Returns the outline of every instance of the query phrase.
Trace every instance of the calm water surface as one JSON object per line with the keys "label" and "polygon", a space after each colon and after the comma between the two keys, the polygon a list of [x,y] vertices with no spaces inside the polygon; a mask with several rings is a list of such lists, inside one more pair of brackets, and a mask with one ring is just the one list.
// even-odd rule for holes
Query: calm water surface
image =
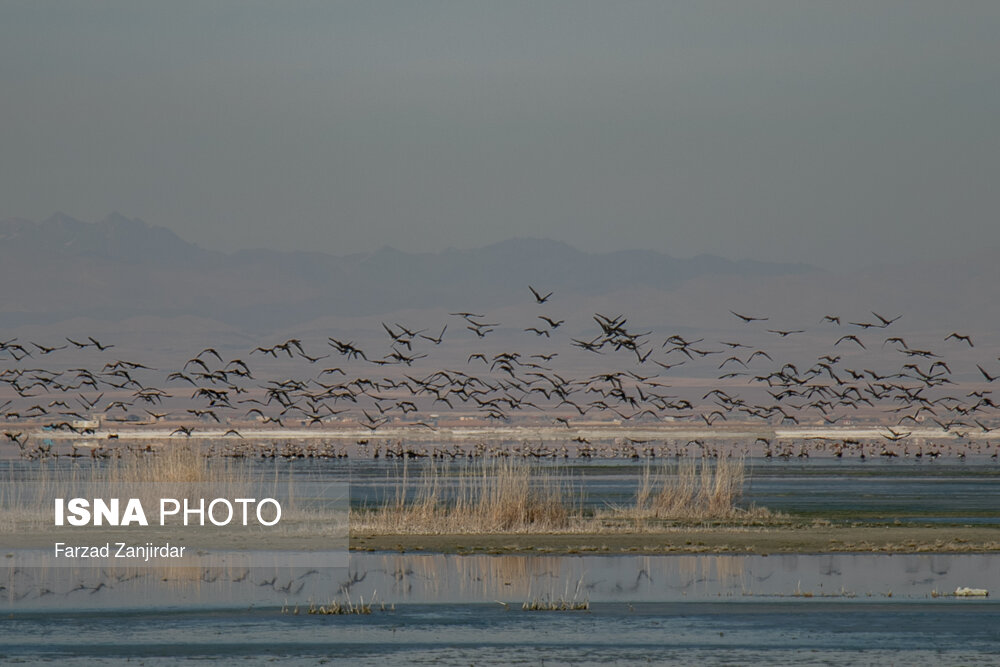
{"label": "calm water surface", "polygon": [[[1000,555],[878,555],[856,554],[751,556],[474,556],[367,553],[351,555],[349,568],[326,571],[226,571],[113,573],[7,567],[0,581],[0,664],[109,664],[310,664],[340,660],[358,664],[646,664],[1000,664]],[[748,461],[744,501],[799,515],[951,523],[1000,522],[1000,465],[937,461]],[[631,502],[642,463],[594,461],[551,466],[593,506]],[[370,503],[391,493],[401,465],[383,461],[298,461],[284,464],[304,478],[350,480],[352,504]],[[363,616],[316,616],[292,611],[350,595],[352,600],[377,598],[396,608]],[[527,612],[520,609],[524,600],[560,598],[590,601],[589,612]],[[964,599],[946,596],[960,585],[990,589],[988,599]],[[27,480],[38,471],[20,462],[8,473]],[[410,464],[410,480],[419,479],[420,466]]]}
{"label": "calm water surface", "polygon": [[5,619],[0,627],[0,659],[7,664],[110,665],[138,664],[157,665],[179,662],[223,664],[315,664],[327,661],[349,661],[353,664],[610,664],[859,664],[882,665],[997,664],[1000,647],[1000,607],[988,602],[940,602],[930,603],[784,602],[594,604],[589,612],[525,612],[491,604],[437,605],[398,605],[395,611],[364,616],[290,616],[273,609],[204,612],[25,614]]}

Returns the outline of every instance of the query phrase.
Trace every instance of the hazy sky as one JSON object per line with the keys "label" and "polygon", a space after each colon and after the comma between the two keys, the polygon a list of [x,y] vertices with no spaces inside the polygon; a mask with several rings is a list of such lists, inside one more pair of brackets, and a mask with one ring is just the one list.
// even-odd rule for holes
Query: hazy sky
{"label": "hazy sky", "polygon": [[881,1],[697,2],[472,1],[318,2],[236,0],[183,2],[3,0],[0,14],[0,217],[45,218],[57,211],[94,221],[115,210],[173,230],[209,248],[277,247],[341,253],[372,250],[386,244],[413,251],[476,246],[518,235],[561,239],[585,250],[648,248],[679,256],[712,253],[734,258],[807,261],[825,266],[963,253],[1000,245],[1000,2]]}

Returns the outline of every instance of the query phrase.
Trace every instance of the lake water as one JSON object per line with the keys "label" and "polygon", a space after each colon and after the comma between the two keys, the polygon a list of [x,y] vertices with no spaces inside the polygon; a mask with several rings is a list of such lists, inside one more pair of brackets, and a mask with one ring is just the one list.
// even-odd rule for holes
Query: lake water
{"label": "lake water", "polygon": [[273,609],[243,610],[21,614],[0,623],[0,659],[6,664],[108,665],[197,663],[311,665],[331,661],[365,665],[398,664],[671,664],[888,665],[997,664],[1000,647],[1000,606],[982,602],[769,602],[593,604],[587,612],[525,612],[491,604],[399,604],[394,611],[363,616],[282,615]]}
{"label": "lake water", "polygon": [[[275,590],[283,582],[265,581],[256,573],[241,581],[176,580],[156,597],[157,572],[149,580],[113,584],[95,592],[58,590],[40,598],[6,601],[0,627],[0,660],[7,664],[167,664],[177,661],[253,664],[271,663],[312,664],[324,660],[347,660],[360,664],[409,663],[424,664],[659,663],[692,664],[997,664],[1000,653],[1000,605],[992,598],[961,598],[945,595],[961,585],[1000,590],[1000,556],[958,555],[602,556],[471,556],[368,553],[352,555],[349,573],[309,573],[309,588],[296,595]],[[307,615],[308,600],[348,599],[355,601],[377,599],[390,606],[361,617]],[[526,600],[587,600],[589,611],[522,611]]]}
{"label": "lake water", "polygon": [[[782,459],[746,458],[742,505],[753,504],[797,516],[870,521],[912,521],[966,523],[1000,523],[1000,462],[986,457],[965,462],[955,460],[877,459],[867,461],[827,458],[780,460]],[[350,484],[350,501],[353,506],[372,505],[394,497],[406,469],[408,494],[420,487],[422,473],[433,465],[438,472],[438,483],[445,494],[457,486],[460,473],[476,470],[477,462],[419,460],[408,462],[366,459],[327,460],[323,459],[248,461],[242,463],[307,480]],[[531,465],[552,475],[585,508],[627,505],[634,502],[636,487],[647,461],[593,459],[589,461],[531,461]],[[16,460],[3,462],[4,478],[31,481],[38,473],[38,462]],[[72,461],[64,459],[45,463],[50,470],[93,466],[91,460]],[[671,461],[649,463],[655,473]]]}
{"label": "lake water", "polygon": [[[192,568],[169,571],[153,568],[119,572],[5,566],[0,584],[0,663],[65,665],[211,663],[310,665],[325,661],[350,661],[355,664],[608,664],[1000,664],[1000,554],[552,556],[355,553],[344,568]],[[998,465],[946,462],[755,461],[748,461],[745,501],[796,514],[963,523],[998,521]],[[629,502],[642,464],[595,461],[553,468],[581,490],[590,506]],[[350,481],[353,504],[384,497],[399,466],[385,462],[298,461],[285,464],[304,480],[320,478]],[[310,604],[349,598],[353,601],[375,599],[393,608],[362,616],[323,616],[304,613]],[[590,603],[587,611],[522,611],[524,601],[561,599]],[[964,586],[989,589],[990,598],[958,598],[949,594]],[[12,475],[30,479],[33,464],[17,462]]]}
{"label": "lake water", "polygon": [[[903,460],[848,461],[829,458],[784,461],[759,458],[745,460],[745,480],[741,505],[751,504],[798,516],[848,520],[948,522],[957,523],[1000,523],[1000,464],[987,459],[979,463]],[[575,496],[581,498],[583,507],[597,508],[628,505],[634,502],[637,485],[646,462],[593,460],[588,462],[553,463],[545,462],[532,464],[551,473]],[[372,504],[393,497],[404,465],[397,461],[352,461],[350,469],[352,504]],[[442,489],[447,493],[449,477],[468,463],[433,463],[441,472]],[[408,463],[407,477],[410,490],[419,487],[421,473],[430,463]],[[655,473],[663,463],[658,461],[652,469]]]}

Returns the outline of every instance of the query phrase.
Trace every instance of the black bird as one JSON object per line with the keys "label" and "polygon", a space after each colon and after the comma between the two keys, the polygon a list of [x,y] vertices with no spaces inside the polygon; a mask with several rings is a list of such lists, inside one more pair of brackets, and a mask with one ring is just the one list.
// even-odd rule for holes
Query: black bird
{"label": "black bird", "polygon": [[864,349],[867,349],[865,345],[854,335],[845,335],[836,341],[835,346],[841,342],[845,340],[850,340],[855,342]]}
{"label": "black bird", "polygon": [[88,338],[91,342],[99,351],[103,351],[115,346],[113,344],[103,345],[98,341],[89,335]]}
{"label": "black bird", "polygon": [[44,355],[49,354],[55,351],[65,349],[68,345],[64,345],[56,347],[50,347],[38,344],[31,340],[31,344],[38,348],[40,352]]}
{"label": "black bird", "polygon": [[981,365],[977,364],[977,367],[986,380],[990,383],[994,382],[999,376],[991,376],[983,369]]}
{"label": "black bird", "polygon": [[221,364],[223,361],[222,357],[219,354],[214,348],[209,347],[204,349],[195,356],[199,357],[203,354],[210,354],[215,356]]}
{"label": "black bird", "polygon": [[182,371],[186,371],[188,366],[193,364],[198,365],[202,367],[206,373],[210,373],[211,371],[209,367],[199,358],[195,357],[187,361],[182,368]]}
{"label": "black bird", "polygon": [[443,338],[447,325],[445,325],[442,329],[440,333],[437,337],[431,337],[426,335],[420,334],[420,337],[425,339],[431,342],[436,345],[438,345],[442,342]]}
{"label": "black bird", "polygon": [[487,328],[481,327],[467,326],[466,328],[472,331],[480,338],[486,338],[484,337],[495,330],[492,328]]}
{"label": "black bird", "polygon": [[889,319],[882,316],[874,311],[869,311],[874,315],[882,322],[881,328],[886,328],[894,322],[900,319],[903,316],[898,316],[894,318]]}
{"label": "black bird", "polygon": [[782,337],[786,337],[792,334],[804,333],[804,330],[777,330],[767,329],[768,332],[777,334]]}
{"label": "black bird", "polygon": [[546,302],[553,294],[553,292],[549,292],[549,293],[543,296],[530,285],[529,284],[529,289],[532,293],[535,299],[538,304],[542,304]]}
{"label": "black bird", "polygon": [[974,346],[970,336],[957,333],[958,332],[953,332],[945,338],[946,341],[953,338],[957,340],[966,342],[970,348]]}
{"label": "black bird", "polygon": [[743,320],[744,322],[749,323],[755,321],[767,321],[770,317],[759,317],[743,315],[734,311],[730,310],[729,312],[735,316]]}

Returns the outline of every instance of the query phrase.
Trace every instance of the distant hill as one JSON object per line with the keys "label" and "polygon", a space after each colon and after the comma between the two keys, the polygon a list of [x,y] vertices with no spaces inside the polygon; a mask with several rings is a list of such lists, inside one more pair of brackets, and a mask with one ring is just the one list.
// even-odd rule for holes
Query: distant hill
{"label": "distant hill", "polygon": [[[836,342],[846,334],[858,334],[872,356],[887,351],[886,337],[902,336],[913,348],[936,351],[977,374],[973,361],[991,369],[1000,347],[1000,270],[990,249],[959,260],[875,266],[863,271],[830,272],[793,262],[782,264],[730,260],[709,256],[681,260],[649,250],[585,253],[559,241],[517,238],[475,249],[411,253],[388,247],[369,253],[336,256],[322,253],[255,250],[227,253],[202,249],[161,228],[115,214],[94,224],[59,214],[41,223],[19,220],[0,221],[0,338],[57,345],[91,336],[116,345],[113,354],[158,366],[180,363],[208,344],[233,355],[245,355],[256,346],[299,336],[314,355],[334,354],[327,337],[355,341],[377,357],[391,352],[391,341],[381,324],[404,325],[435,335],[447,325],[447,345],[420,348],[443,367],[462,368],[470,354],[505,350],[560,354],[560,360],[592,370],[614,362],[614,354],[580,356],[571,339],[590,339],[599,333],[594,313],[626,317],[631,332],[650,332],[649,342],[661,355],[667,335],[680,334],[722,354],[728,340],[771,352],[779,345],[785,359],[811,365],[819,354],[844,355],[863,369],[865,350]],[[719,374],[720,355],[703,358],[684,358],[683,373],[692,378]],[[498,326],[486,341],[467,329],[467,322],[450,312],[475,311]],[[540,314],[566,322],[548,338],[525,330],[540,325]],[[878,322],[876,314],[898,319],[890,329],[864,328],[854,323]],[[527,285],[555,294],[544,306],[536,304]],[[945,338],[953,331],[973,336],[975,349]],[[747,325],[730,310],[769,319]],[[804,331],[781,339],[776,330]],[[827,315],[842,318],[840,326],[824,320]]]}
{"label": "distant hill", "polygon": [[93,224],[59,213],[40,223],[16,219],[0,221],[0,281],[5,287],[0,298],[0,316],[5,327],[52,324],[79,317],[112,322],[143,316],[205,318],[250,332],[288,330],[317,319],[372,316],[407,309],[491,309],[531,302],[527,284],[568,297],[586,300],[635,290],[672,291],[692,281],[716,278],[740,281],[813,276],[817,270],[800,262],[784,264],[729,260],[709,255],[683,260],[648,250],[584,253],[563,242],[538,239],[514,239],[470,250],[449,249],[433,253],[409,253],[386,246],[372,253],[337,256],[316,252],[282,252],[262,249],[227,253],[205,250],[180,238],[172,231],[115,213]]}

